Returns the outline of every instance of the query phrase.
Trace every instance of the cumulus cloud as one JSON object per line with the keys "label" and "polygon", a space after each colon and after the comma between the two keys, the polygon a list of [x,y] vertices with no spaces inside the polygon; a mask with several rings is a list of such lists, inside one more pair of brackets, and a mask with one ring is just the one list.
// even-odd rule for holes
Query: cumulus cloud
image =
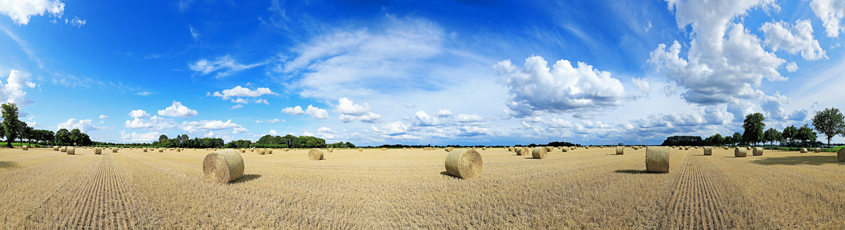
{"label": "cumulus cloud", "polygon": [[643,94],[644,95],[648,95],[650,91],[650,86],[647,80],[647,79],[632,78],[632,82]]}
{"label": "cumulus cloud", "polygon": [[665,93],[667,97],[669,97],[673,95],[677,92],[677,89],[673,86],[675,85],[670,84],[666,84],[664,87],[664,93]]}
{"label": "cumulus cloud", "polygon": [[175,117],[186,118],[186,119],[197,115],[199,113],[195,110],[189,109],[189,108],[181,104],[181,102],[173,101],[172,106],[168,107],[163,110],[158,110],[158,115],[163,116]]}
{"label": "cumulus cloud", "polygon": [[733,121],[738,122],[742,122],[747,114],[754,113],[753,108],[753,104],[749,102],[740,100],[736,100],[727,104],[727,111],[733,115]]}
{"label": "cumulus cloud", "polygon": [[146,118],[150,116],[146,111],[142,110],[134,110],[129,113],[130,118],[131,117],[136,118]]}
{"label": "cumulus cloud", "polygon": [[320,127],[317,132],[320,137],[328,139],[332,139],[336,138],[336,135],[334,134],[338,133],[327,127]]}
{"label": "cumulus cloud", "polygon": [[651,52],[649,62],[670,81],[689,90],[680,95],[687,102],[703,105],[713,105],[719,103],[727,103],[739,99],[761,98],[764,94],[760,91],[752,89],[752,85],[757,86],[764,78],[770,81],[787,81],[776,69],[786,61],[779,58],[773,53],[768,52],[763,49],[759,38],[745,29],[744,25],[731,22],[734,18],[746,15],[748,10],[755,7],[766,7],[777,8],[773,0],[761,1],[669,1],[669,9],[674,8],[678,28],[683,29],[689,24],[692,29],[692,38],[685,58],[680,56],[682,45],[676,41],[672,45],[659,44],[657,49]]}
{"label": "cumulus cloud", "polygon": [[194,71],[202,75],[206,75],[213,72],[217,72],[216,78],[221,78],[240,71],[264,65],[268,62],[261,62],[247,65],[238,63],[235,59],[228,55],[220,57],[213,61],[210,61],[206,59],[201,59],[192,64],[189,64],[189,68]]}
{"label": "cumulus cloud", "polygon": [[66,122],[58,124],[57,129],[61,129],[63,128],[69,130],[75,129],[79,129],[81,132],[86,133],[90,131],[94,131],[102,129],[104,127],[99,127],[92,125],[92,120],[90,119],[82,119],[78,120],[74,119],[70,119],[66,121]]}
{"label": "cumulus cloud", "polygon": [[795,62],[791,62],[786,65],[786,68],[789,73],[790,72],[794,72],[798,70],[799,68]]}
{"label": "cumulus cloud", "polygon": [[775,51],[781,49],[786,51],[791,54],[801,53],[801,56],[806,60],[817,60],[823,58],[827,59],[825,52],[820,46],[818,41],[813,38],[813,29],[810,20],[797,20],[792,26],[782,21],[778,22],[767,22],[763,24],[760,29],[765,35],[764,43]]}
{"label": "cumulus cloud", "polygon": [[361,104],[355,104],[347,98],[340,98],[336,107],[336,111],[340,113],[339,120],[344,123],[354,122],[357,119],[362,122],[369,123],[376,123],[381,121],[381,115],[370,112],[371,108],[369,104],[365,103]]}
{"label": "cumulus cloud", "polygon": [[579,62],[575,69],[568,60],[560,60],[554,64],[551,70],[547,67],[547,63],[542,57],[534,56],[527,58],[521,71],[508,60],[502,61],[494,66],[498,75],[505,77],[504,83],[509,89],[509,95],[506,102],[507,112],[513,117],[523,117],[532,115],[539,111],[554,113],[564,113],[580,111],[594,111],[600,109],[613,108],[620,105],[625,96],[624,88],[619,80],[612,78],[609,72],[595,70],[592,66]]}
{"label": "cumulus cloud", "polygon": [[784,107],[792,100],[784,95],[782,95],[777,91],[774,95],[770,96],[765,96],[761,101],[761,105],[762,109],[766,112],[766,117],[767,119],[783,121],[784,120],[794,120],[798,121],[803,120],[807,117],[808,113],[806,110],[799,110],[789,111]]}
{"label": "cumulus cloud", "polygon": [[829,37],[838,37],[839,33],[844,29],[840,24],[840,20],[845,16],[845,2],[841,1],[831,0],[813,0],[810,2],[810,6],[813,11],[821,20],[825,29],[826,35]]}
{"label": "cumulus cloud", "polygon": [[200,131],[203,132],[211,130],[236,129],[245,131],[242,126],[232,122],[229,119],[225,122],[218,120],[203,120],[199,121],[183,121],[179,128],[187,132],[192,133]]}
{"label": "cumulus cloud", "polygon": [[10,17],[16,24],[27,25],[31,16],[40,16],[45,14],[49,14],[53,17],[62,17],[65,5],[61,0],[0,0],[0,14],[2,14]]}
{"label": "cumulus cloud", "polygon": [[26,88],[34,88],[38,85],[30,81],[31,75],[27,73],[25,73],[15,70],[11,70],[9,77],[7,79],[7,84],[3,85],[0,81],[0,101],[14,103],[19,106],[26,106],[30,105],[34,103],[28,96],[27,98],[27,93],[23,91]]}
{"label": "cumulus cloud", "polygon": [[278,135],[277,131],[272,129],[269,131],[269,135],[276,136]]}
{"label": "cumulus cloud", "polygon": [[147,116],[136,117],[132,120],[126,120],[124,127],[132,129],[140,129],[153,130],[160,131],[174,128],[178,125],[171,119],[162,118],[157,116],[153,116],[148,119],[146,118],[150,115],[145,115]]}
{"label": "cumulus cloud", "polygon": [[237,108],[241,108],[245,107],[241,104],[237,104],[237,105],[232,106],[228,109],[230,110],[239,109]]}
{"label": "cumulus cloud", "polygon": [[257,99],[254,103],[258,104],[262,104],[269,105],[269,103],[266,99],[262,99],[261,98]]}
{"label": "cumulus cloud", "polygon": [[157,141],[161,134],[164,134],[159,132],[139,133],[134,132],[128,133],[123,130],[120,131],[121,139],[122,141],[135,142],[142,142]]}
{"label": "cumulus cloud", "polygon": [[293,115],[297,115],[308,114],[317,119],[324,119],[328,118],[328,112],[324,109],[320,109],[320,108],[309,105],[304,112],[300,106],[291,107],[287,107],[282,110],[282,113],[287,113]]}
{"label": "cumulus cloud", "polygon": [[249,102],[242,98],[238,98],[236,99],[232,99],[231,102],[241,104],[248,104]]}
{"label": "cumulus cloud", "polygon": [[229,98],[236,97],[259,97],[265,95],[279,95],[268,88],[258,88],[253,90],[239,86],[237,86],[231,89],[222,90],[222,94],[220,91],[216,91],[210,96],[220,97],[224,100],[228,100]]}
{"label": "cumulus cloud", "polygon": [[441,109],[436,112],[435,111],[435,116],[436,115],[440,117],[448,117],[453,115],[451,111],[449,110],[448,110]]}
{"label": "cumulus cloud", "polygon": [[394,121],[396,122],[391,122],[384,125],[380,127],[381,128],[375,126],[371,126],[372,131],[377,134],[390,135],[390,136],[397,135],[406,134],[410,128],[410,125],[404,123],[400,121]]}
{"label": "cumulus cloud", "polygon": [[280,121],[284,122],[284,120],[274,119],[264,119],[266,120],[261,121],[263,120],[257,120],[256,123],[261,123],[265,122],[272,123],[276,123]]}
{"label": "cumulus cloud", "polygon": [[463,123],[480,122],[484,120],[482,117],[475,114],[469,114],[471,115],[463,114],[458,114],[454,119],[456,122]]}
{"label": "cumulus cloud", "polygon": [[429,115],[423,111],[419,111],[417,112],[416,112],[414,117],[416,121],[416,124],[420,126],[432,126],[439,125],[440,123],[439,119],[435,117]]}
{"label": "cumulus cloud", "polygon": [[101,115],[100,114],[99,119],[109,119],[109,117],[105,115]]}

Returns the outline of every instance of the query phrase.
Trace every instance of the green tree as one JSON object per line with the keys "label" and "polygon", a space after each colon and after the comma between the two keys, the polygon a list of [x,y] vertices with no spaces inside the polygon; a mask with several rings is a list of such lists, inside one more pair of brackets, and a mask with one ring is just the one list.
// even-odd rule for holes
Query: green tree
{"label": "green tree", "polygon": [[756,113],[747,115],[744,121],[743,127],[744,131],[742,139],[750,144],[753,143],[755,146],[757,142],[763,141],[763,133],[765,126],[763,122],[766,118],[760,113]]}
{"label": "green tree", "polygon": [[18,110],[17,106],[13,103],[4,103],[2,106],[2,116],[3,120],[2,124],[4,128],[4,135],[7,139],[7,147],[12,147],[11,143],[19,137],[19,133],[21,128],[24,123],[18,119]]}
{"label": "green tree", "polygon": [[74,146],[83,144],[82,143],[82,133],[78,128],[74,128],[76,129],[71,130],[69,135],[71,144],[75,145]]}
{"label": "green tree", "polygon": [[33,139],[37,139],[37,137],[36,130],[32,127],[26,126],[22,126],[22,130],[21,135],[22,139],[27,139],[27,143],[31,143],[32,138]]}
{"label": "green tree", "polygon": [[798,129],[798,139],[802,141],[803,145],[806,146],[806,142],[809,141],[815,141],[817,138],[817,133],[812,131],[814,130],[813,129],[808,127],[808,124],[805,124],[805,125]]}
{"label": "green tree", "polygon": [[845,135],[844,130],[845,132],[845,117],[838,109],[834,108],[826,108],[825,110],[817,112],[812,119],[812,123],[817,131],[825,136],[829,146],[831,138],[837,135],[841,134]]}
{"label": "green tree", "polygon": [[731,136],[727,136],[724,138],[724,142],[722,142],[726,145],[731,145],[733,142],[733,137]]}
{"label": "green tree", "polygon": [[798,137],[798,128],[797,128],[793,125],[790,126],[785,128],[784,129],[782,133],[782,138],[787,140],[789,143],[789,145],[793,145],[796,139],[797,141]]}
{"label": "green tree", "polygon": [[770,128],[764,132],[764,140],[771,143],[769,144],[773,146],[773,142],[782,140],[781,139],[781,133],[777,131],[777,130],[773,128]]}
{"label": "green tree", "polygon": [[355,145],[350,142],[346,142],[345,145],[346,147],[351,148],[355,148]]}
{"label": "green tree", "polygon": [[70,133],[67,129],[63,128],[56,132],[55,138],[55,142],[59,144],[60,145],[69,145],[70,141]]}
{"label": "green tree", "polygon": [[160,143],[164,143],[165,142],[169,139],[166,135],[162,134],[161,136],[160,134],[159,141]]}
{"label": "green tree", "polygon": [[720,134],[718,133],[714,135],[713,138],[714,145],[721,145],[725,142],[725,138]]}
{"label": "green tree", "polygon": [[732,140],[734,145],[738,145],[742,140],[743,137],[741,133],[737,132],[736,132],[731,136],[733,136]]}

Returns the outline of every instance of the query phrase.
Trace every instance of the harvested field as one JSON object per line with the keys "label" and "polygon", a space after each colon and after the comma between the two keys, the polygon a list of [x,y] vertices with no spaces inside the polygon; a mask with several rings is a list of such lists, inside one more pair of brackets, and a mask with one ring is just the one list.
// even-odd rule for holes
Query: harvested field
{"label": "harvested field", "polygon": [[0,218],[0,228],[11,229],[35,228],[154,229],[230,229],[251,228],[274,229],[324,228],[389,229],[421,228],[430,229],[470,228],[483,229],[639,228],[658,229],[784,229],[845,228],[845,162],[838,162],[836,153],[802,153],[770,150],[763,156],[734,157],[733,149],[712,148],[712,156],[703,156],[703,149],[670,150],[670,173],[645,173],[645,149],[626,149],[625,155],[616,155],[614,148],[593,148],[567,152],[550,152],[544,160],[532,160],[530,156],[519,156],[502,148],[490,148],[480,153],[485,164],[481,176],[467,180],[449,176],[444,167],[447,152],[393,149],[336,150],[326,154],[326,160],[313,161],[306,158],[308,149],[283,151],[269,155],[243,154],[245,169],[242,178],[227,184],[208,183],[203,180],[202,161],[210,151],[189,149],[163,152],[129,149],[97,156],[91,151],[77,151],[77,155],[69,155],[46,148],[30,148],[27,152],[20,149],[0,149]]}

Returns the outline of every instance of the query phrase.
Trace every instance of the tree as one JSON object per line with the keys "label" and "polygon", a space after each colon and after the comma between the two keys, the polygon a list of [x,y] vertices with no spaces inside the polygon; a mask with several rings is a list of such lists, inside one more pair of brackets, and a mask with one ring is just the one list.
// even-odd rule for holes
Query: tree
{"label": "tree", "polygon": [[78,128],[74,128],[76,129],[71,130],[69,135],[71,144],[75,145],[81,145],[82,143],[82,133]]}
{"label": "tree", "polygon": [[763,141],[763,131],[765,127],[764,120],[765,122],[765,117],[760,113],[755,113],[747,115],[744,121],[743,127],[744,131],[743,136],[743,140],[749,143],[753,143],[755,146],[757,142]]}
{"label": "tree", "polygon": [[733,142],[733,137],[731,136],[726,136],[724,139],[724,144],[727,145],[731,145]]}
{"label": "tree", "polygon": [[733,144],[736,145],[742,141],[743,135],[741,133],[737,132],[736,132],[731,136],[733,136],[732,141],[733,139]]}
{"label": "tree", "polygon": [[769,144],[773,146],[773,142],[776,141],[780,141],[781,139],[781,133],[777,131],[777,130],[773,128],[770,128],[764,132],[764,140],[771,143]]}
{"label": "tree", "polygon": [[160,134],[159,141],[160,143],[164,143],[165,142],[169,139],[166,135],[162,134],[161,136]]}
{"label": "tree", "polygon": [[63,128],[59,130],[58,130],[55,135],[55,142],[59,144],[60,145],[69,145],[70,139],[70,133],[67,129]]}
{"label": "tree", "polygon": [[725,142],[725,138],[723,138],[721,134],[718,133],[714,135],[712,140],[715,146],[716,145],[721,145]]}
{"label": "tree", "polygon": [[17,138],[19,137],[19,133],[22,126],[23,122],[18,119],[18,110],[17,106],[13,103],[4,103],[2,106],[2,116],[3,120],[2,124],[4,128],[4,136],[7,137],[7,147],[12,147],[11,143]]}
{"label": "tree", "polygon": [[826,108],[825,110],[817,112],[812,119],[812,123],[818,132],[824,134],[827,139],[829,146],[831,138],[839,134],[843,134],[845,127],[845,117],[838,109],[834,108]]}
{"label": "tree", "polygon": [[790,126],[785,128],[782,134],[782,138],[787,139],[790,145],[793,145],[795,141],[795,140],[799,139],[798,136],[799,138],[798,128],[797,128],[793,125]]}
{"label": "tree", "polygon": [[37,136],[36,131],[33,127],[23,126],[22,125],[22,130],[21,135],[22,139],[27,139],[27,143],[30,143],[32,139],[38,139]]}
{"label": "tree", "polygon": [[815,141],[817,138],[817,133],[812,131],[814,130],[813,129],[808,127],[808,124],[805,124],[805,125],[798,129],[798,140],[799,138],[806,147],[806,141]]}

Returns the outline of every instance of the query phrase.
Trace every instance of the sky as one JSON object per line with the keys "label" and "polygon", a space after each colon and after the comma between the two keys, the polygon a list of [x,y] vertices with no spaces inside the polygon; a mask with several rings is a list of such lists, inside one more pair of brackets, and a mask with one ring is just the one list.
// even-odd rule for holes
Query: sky
{"label": "sky", "polygon": [[[0,0],[0,101],[17,103],[21,120],[38,129],[78,128],[96,141],[125,143],[152,142],[163,134],[255,141],[264,135],[305,135],[360,145],[415,144],[508,145],[565,141],[582,144],[659,144],[670,135],[728,135],[742,131],[742,121],[747,113],[763,113],[767,129],[810,124],[813,114],[825,108],[845,109],[845,61],[840,43],[845,34],[845,1],[825,0],[785,1],[764,0],[656,1],[643,0],[551,1],[281,1],[228,1],[206,0],[126,1]],[[832,142],[845,142],[839,135]]]}

